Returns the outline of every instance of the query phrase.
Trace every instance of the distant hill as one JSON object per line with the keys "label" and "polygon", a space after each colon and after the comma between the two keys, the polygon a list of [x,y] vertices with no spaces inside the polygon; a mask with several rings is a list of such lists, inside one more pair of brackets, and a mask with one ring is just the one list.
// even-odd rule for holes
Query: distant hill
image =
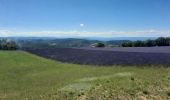
{"label": "distant hill", "polygon": [[107,38],[103,38],[97,37],[99,38],[84,38],[90,40],[95,40],[106,41],[119,40],[128,40],[133,41],[140,40],[144,41],[142,40],[155,39],[158,37],[115,37]]}
{"label": "distant hill", "polygon": [[42,37],[6,37],[9,39],[13,40],[17,42],[21,49],[30,48],[58,48],[65,47],[63,48],[68,47],[88,47],[92,44],[99,42],[106,44],[106,46],[117,47],[117,46],[121,46],[121,44],[125,42],[139,40],[144,40],[149,38],[139,37],[123,37],[107,38],[85,38],[81,39],[75,38],[64,38]]}
{"label": "distant hill", "polygon": [[129,40],[114,40],[106,41],[94,40],[82,39],[70,38],[62,39],[54,38],[50,38],[46,37],[48,38],[42,37],[44,38],[30,37],[9,37],[11,38],[7,38],[15,41],[16,41],[19,46],[21,49],[32,48],[59,48],[63,47],[61,48],[70,47],[88,47],[92,44],[100,42],[106,44],[106,46],[119,46],[123,43]]}
{"label": "distant hill", "polygon": [[99,42],[101,41],[96,40],[92,40],[78,39],[74,39],[70,38],[68,39],[21,39],[17,40],[17,42],[20,46],[22,48],[54,48],[69,47],[87,47],[94,43]]}

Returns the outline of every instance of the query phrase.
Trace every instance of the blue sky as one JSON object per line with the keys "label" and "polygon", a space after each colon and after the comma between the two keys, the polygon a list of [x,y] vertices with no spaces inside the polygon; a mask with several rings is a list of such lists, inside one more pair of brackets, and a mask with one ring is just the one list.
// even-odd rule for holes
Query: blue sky
{"label": "blue sky", "polygon": [[170,36],[170,0],[0,0],[0,35],[3,36],[52,36],[61,37],[121,37],[152,36]]}

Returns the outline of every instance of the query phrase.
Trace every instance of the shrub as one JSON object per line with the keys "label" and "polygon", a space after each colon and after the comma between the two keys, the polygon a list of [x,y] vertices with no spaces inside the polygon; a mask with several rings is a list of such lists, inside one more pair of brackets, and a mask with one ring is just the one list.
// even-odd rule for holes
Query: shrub
{"label": "shrub", "polygon": [[156,42],[153,40],[146,40],[145,42],[145,46],[148,47],[156,46]]}
{"label": "shrub", "polygon": [[124,42],[126,43],[122,43],[122,47],[132,47],[133,46],[133,42]]}
{"label": "shrub", "polygon": [[16,42],[5,39],[1,40],[0,41],[0,50],[14,50],[18,49],[18,44],[17,46]]}
{"label": "shrub", "polygon": [[105,44],[100,42],[99,43],[95,43],[90,46],[94,47],[105,47]]}
{"label": "shrub", "polygon": [[145,45],[143,41],[135,41],[134,43],[133,41],[133,46],[136,47],[144,47]]}
{"label": "shrub", "polygon": [[156,45],[159,46],[169,46],[169,43],[168,38],[161,37],[155,40],[156,41]]}
{"label": "shrub", "polygon": [[155,40],[151,40],[141,41],[137,40],[139,41],[134,41],[126,42],[122,43],[122,47],[146,47],[159,46],[170,46],[170,37],[164,38],[166,37],[160,37]]}

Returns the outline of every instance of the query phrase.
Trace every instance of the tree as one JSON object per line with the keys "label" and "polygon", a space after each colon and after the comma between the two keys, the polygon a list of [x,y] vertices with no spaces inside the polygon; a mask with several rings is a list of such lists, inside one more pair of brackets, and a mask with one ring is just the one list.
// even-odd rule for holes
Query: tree
{"label": "tree", "polygon": [[7,42],[7,46],[8,50],[14,50],[18,49],[18,47],[16,43],[12,41],[8,43]]}
{"label": "tree", "polygon": [[136,47],[144,47],[145,45],[146,44],[142,41],[138,41],[140,40],[133,42],[133,46]]}
{"label": "tree", "polygon": [[167,37],[166,39],[168,44],[169,44],[168,46],[170,46],[170,42],[170,37]]}
{"label": "tree", "polygon": [[133,46],[133,42],[129,41],[129,42],[122,43],[122,47],[132,47]]}
{"label": "tree", "polygon": [[153,40],[146,40],[145,42],[145,46],[148,47],[156,46],[156,42]]}
{"label": "tree", "polygon": [[99,43],[95,43],[90,46],[94,47],[105,47],[105,44],[100,42]]}
{"label": "tree", "polygon": [[2,41],[0,39],[0,51],[2,48]]}
{"label": "tree", "polygon": [[156,45],[159,46],[169,46],[169,42],[166,38],[162,37],[159,37],[159,38],[154,41],[156,41]]}
{"label": "tree", "polygon": [[146,47],[159,46],[170,46],[170,37],[165,37],[167,38],[163,37],[160,37],[155,40],[149,40],[141,41],[137,40],[139,41],[135,41],[131,42],[133,41],[129,42],[126,42],[122,43],[122,47]]}
{"label": "tree", "polygon": [[18,49],[18,46],[16,42],[10,40],[4,39],[2,40],[0,40],[0,50],[14,50]]}

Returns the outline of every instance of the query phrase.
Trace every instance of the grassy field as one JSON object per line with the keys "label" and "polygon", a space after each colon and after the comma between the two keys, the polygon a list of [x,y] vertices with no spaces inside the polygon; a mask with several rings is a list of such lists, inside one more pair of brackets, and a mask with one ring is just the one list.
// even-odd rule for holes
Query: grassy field
{"label": "grassy field", "polygon": [[100,67],[94,66],[80,65],[68,64],[54,61],[39,57],[25,52],[19,51],[0,51],[0,100],[115,100],[137,99],[142,100],[148,99],[151,100],[166,100],[170,99],[170,67],[160,65],[156,67],[150,66],[118,66],[114,66]]}

